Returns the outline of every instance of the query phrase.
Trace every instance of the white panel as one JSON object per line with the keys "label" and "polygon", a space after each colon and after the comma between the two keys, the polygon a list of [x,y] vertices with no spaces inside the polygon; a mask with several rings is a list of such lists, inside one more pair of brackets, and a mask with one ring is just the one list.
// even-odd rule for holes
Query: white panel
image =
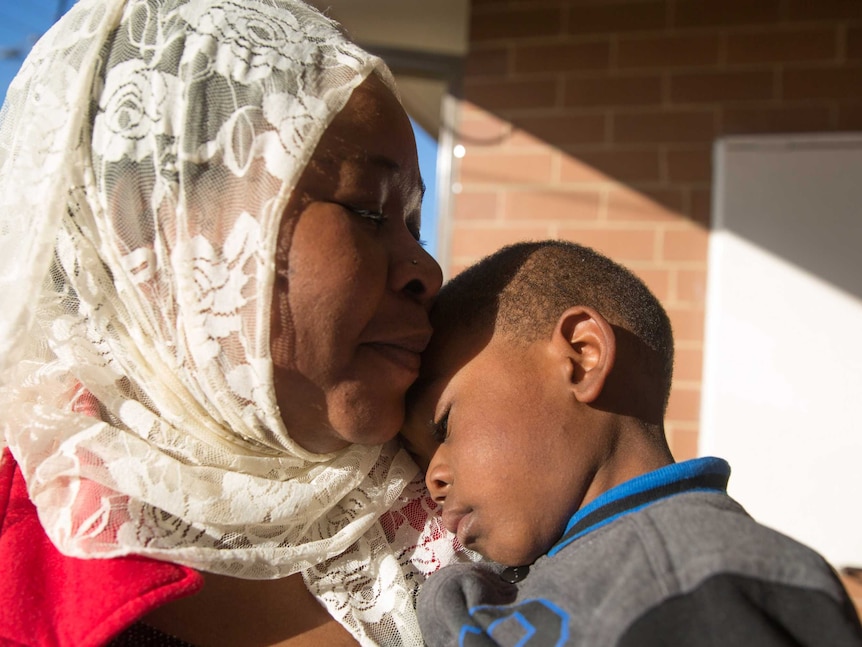
{"label": "white panel", "polygon": [[862,564],[862,341],[862,138],[849,135],[803,138],[733,138],[717,143],[714,211],[716,227],[711,237],[700,454],[726,457],[733,467],[729,490],[755,518],[814,547],[836,566]]}

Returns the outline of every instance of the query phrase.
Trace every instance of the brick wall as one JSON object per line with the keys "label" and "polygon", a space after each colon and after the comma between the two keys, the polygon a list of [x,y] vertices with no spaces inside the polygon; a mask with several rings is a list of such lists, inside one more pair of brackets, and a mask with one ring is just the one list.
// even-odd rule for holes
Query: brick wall
{"label": "brick wall", "polygon": [[666,424],[672,449],[678,460],[697,454],[705,288],[711,192],[711,148],[716,138],[728,134],[862,130],[862,0],[472,0],[470,50],[465,72],[462,110],[456,140],[467,148],[464,158],[455,162],[450,274],[508,242],[531,238],[560,237],[592,245],[635,270],[666,305],[674,326],[678,350],[675,380]]}

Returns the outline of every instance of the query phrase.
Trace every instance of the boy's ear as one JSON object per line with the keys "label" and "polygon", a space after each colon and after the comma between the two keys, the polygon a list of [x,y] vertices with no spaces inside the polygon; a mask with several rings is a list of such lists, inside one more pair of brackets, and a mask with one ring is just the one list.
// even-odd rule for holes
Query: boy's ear
{"label": "boy's ear", "polygon": [[605,318],[594,309],[586,306],[573,306],[565,311],[559,318],[553,334],[552,344],[567,361],[568,376],[572,391],[579,402],[587,403],[595,401],[601,393],[614,364],[616,356],[616,339],[612,328]]}

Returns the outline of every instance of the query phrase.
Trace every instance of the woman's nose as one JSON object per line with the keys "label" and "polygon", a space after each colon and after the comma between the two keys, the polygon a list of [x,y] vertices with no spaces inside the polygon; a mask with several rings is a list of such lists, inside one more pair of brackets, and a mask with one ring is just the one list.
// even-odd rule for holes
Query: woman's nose
{"label": "woman's nose", "polygon": [[418,244],[410,251],[397,260],[397,267],[393,272],[393,277],[396,282],[396,289],[404,292],[415,298],[424,304],[429,304],[439,291],[443,280],[441,268],[434,258],[422,247]]}

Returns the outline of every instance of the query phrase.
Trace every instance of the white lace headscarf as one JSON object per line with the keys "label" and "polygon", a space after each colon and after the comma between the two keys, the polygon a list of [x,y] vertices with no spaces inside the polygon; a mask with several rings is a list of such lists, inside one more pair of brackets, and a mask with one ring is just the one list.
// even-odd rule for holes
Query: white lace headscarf
{"label": "white lace headscarf", "polygon": [[413,609],[416,588],[428,573],[453,557],[452,541],[433,519],[413,462],[394,442],[382,447],[352,446],[333,454],[311,454],[292,441],[279,415],[273,387],[269,342],[276,236],[289,197],[324,130],[363,80],[374,72],[393,88],[391,75],[383,63],[349,42],[327,18],[295,0],[81,0],[35,47],[11,86],[0,119],[0,429],[22,472],[49,538],[66,555],[85,558],[144,555],[212,572],[253,579],[277,578],[301,571],[309,588],[363,644],[422,644]]}

